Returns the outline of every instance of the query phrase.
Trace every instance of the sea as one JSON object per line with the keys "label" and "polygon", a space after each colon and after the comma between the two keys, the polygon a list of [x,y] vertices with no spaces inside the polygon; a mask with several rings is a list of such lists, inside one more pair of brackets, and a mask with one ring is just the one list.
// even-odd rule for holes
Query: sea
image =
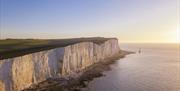
{"label": "sea", "polygon": [[161,44],[155,43],[157,44],[149,43],[143,43],[145,44],[139,43],[138,44],[132,43],[121,43],[120,46],[122,50],[132,51],[136,53],[125,56],[127,57],[118,60],[113,64],[111,66],[111,71],[107,71],[103,72],[104,76],[98,78],[92,79],[94,80],[90,82],[87,87],[87,91],[180,91],[180,44],[167,44],[165,43]]}

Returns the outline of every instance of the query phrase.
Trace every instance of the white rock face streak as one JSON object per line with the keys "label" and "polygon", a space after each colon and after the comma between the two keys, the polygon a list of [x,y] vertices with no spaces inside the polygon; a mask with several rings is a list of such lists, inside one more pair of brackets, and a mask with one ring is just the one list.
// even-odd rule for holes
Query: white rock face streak
{"label": "white rock face streak", "polygon": [[0,91],[18,91],[23,90],[23,89],[28,87],[33,84],[36,84],[49,78],[58,77],[66,77],[71,76],[78,73],[79,72],[83,69],[97,62],[102,61],[108,57],[112,57],[118,54],[119,54],[120,50],[117,39],[110,39],[99,45],[92,42],[82,42],[71,45],[65,47],[57,48],[45,51],[38,52],[18,57],[1,60],[0,61]]}

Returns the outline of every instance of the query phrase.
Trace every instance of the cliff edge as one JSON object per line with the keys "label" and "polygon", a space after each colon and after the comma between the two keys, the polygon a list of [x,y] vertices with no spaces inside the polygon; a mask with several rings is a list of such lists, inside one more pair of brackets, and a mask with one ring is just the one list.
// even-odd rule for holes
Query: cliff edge
{"label": "cliff edge", "polygon": [[74,77],[78,77],[78,73],[82,72],[82,70],[98,62],[103,61],[107,58],[113,57],[119,54],[121,51],[118,44],[118,40],[115,38],[111,38],[99,43],[93,42],[93,40],[85,41],[79,41],[68,44],[62,47],[51,48],[51,49],[36,52],[16,57],[4,59],[0,60],[0,91],[19,91],[29,87],[33,85],[33,84],[37,84],[50,78],[61,78]]}

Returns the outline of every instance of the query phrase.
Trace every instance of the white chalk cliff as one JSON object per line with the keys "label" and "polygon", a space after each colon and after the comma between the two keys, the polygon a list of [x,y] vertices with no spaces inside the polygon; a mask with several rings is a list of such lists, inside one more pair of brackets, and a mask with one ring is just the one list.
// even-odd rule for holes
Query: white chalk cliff
{"label": "white chalk cliff", "polygon": [[102,61],[108,57],[112,57],[118,54],[119,54],[120,50],[117,39],[110,39],[101,44],[96,44],[92,42],[82,42],[71,45],[64,47],[57,48],[39,52],[34,53],[25,55],[23,56],[12,58],[0,60],[0,91],[18,91],[23,90],[23,89],[28,87],[33,84],[36,84],[45,80],[49,78],[58,77],[62,77],[71,76],[75,74],[85,68],[97,62]]}

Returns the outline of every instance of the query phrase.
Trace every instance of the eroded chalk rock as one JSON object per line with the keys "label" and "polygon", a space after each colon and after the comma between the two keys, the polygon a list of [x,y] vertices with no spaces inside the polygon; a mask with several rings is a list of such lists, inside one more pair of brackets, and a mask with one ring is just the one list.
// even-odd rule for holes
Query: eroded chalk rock
{"label": "eroded chalk rock", "polygon": [[105,58],[112,57],[117,54],[118,54],[120,50],[117,39],[110,39],[101,44],[96,44],[92,42],[82,42],[60,48],[56,48],[49,50],[33,53],[18,57],[1,60],[0,61],[0,91],[19,91],[30,86],[31,85],[36,84],[45,80],[49,78],[53,78],[64,77],[73,76],[77,74],[87,67],[94,64],[95,63],[100,61],[104,61]]}
{"label": "eroded chalk rock", "polygon": [[24,55],[26,56],[18,57],[13,59],[12,70],[12,80],[13,84],[12,82],[13,90],[15,91],[19,91],[25,88],[26,87],[30,86],[33,82],[34,66],[32,59],[32,55]]}

